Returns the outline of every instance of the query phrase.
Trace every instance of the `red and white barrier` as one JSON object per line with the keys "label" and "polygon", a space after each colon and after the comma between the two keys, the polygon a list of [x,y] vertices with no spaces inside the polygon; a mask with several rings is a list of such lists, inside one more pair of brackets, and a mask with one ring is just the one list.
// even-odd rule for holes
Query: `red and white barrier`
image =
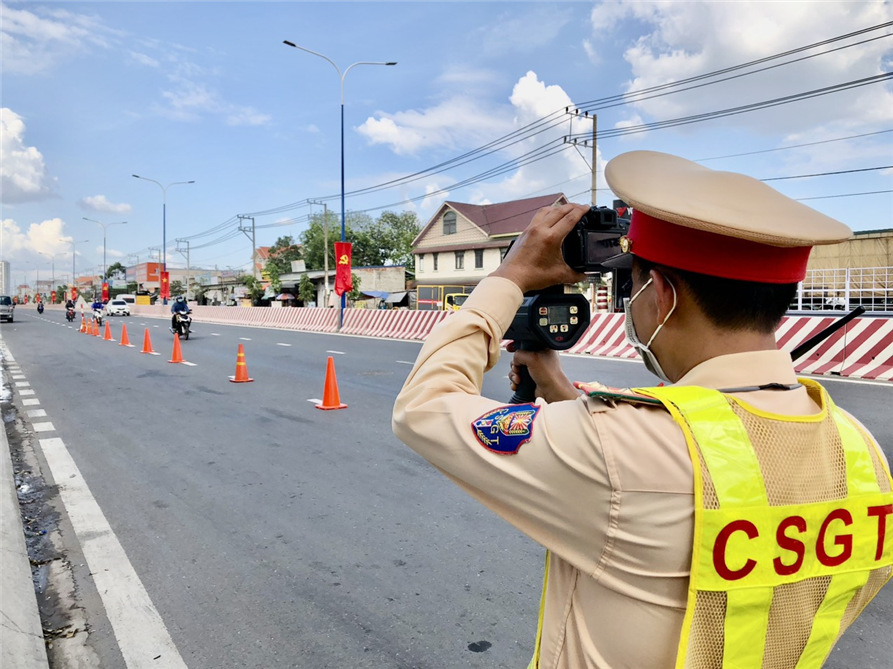
{"label": "red and white barrier", "polygon": [[[800,359],[795,367],[798,372],[822,375],[832,374],[865,379],[893,380],[893,318],[863,318],[856,319]],[[196,322],[266,327],[290,330],[325,332],[337,332],[338,309],[301,308],[203,307],[193,307]],[[409,340],[424,340],[435,325],[448,317],[453,312],[441,311],[409,311],[346,309],[342,333],[347,334]],[[581,339],[568,352],[606,357],[630,359],[639,357],[625,338],[623,314],[593,314],[593,320]],[[789,352],[835,321],[838,317],[786,316],[776,334],[779,347]],[[132,308],[135,315],[169,318],[169,307],[138,305]]]}

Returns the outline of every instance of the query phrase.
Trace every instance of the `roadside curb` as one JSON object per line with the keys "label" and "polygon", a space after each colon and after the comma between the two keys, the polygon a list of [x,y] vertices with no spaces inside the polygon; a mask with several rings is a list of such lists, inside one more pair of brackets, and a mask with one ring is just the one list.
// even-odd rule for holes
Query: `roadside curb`
{"label": "roadside curb", "polygon": [[13,466],[5,425],[0,430],[0,564],[0,611],[3,619],[0,625],[0,666],[21,669],[48,669],[48,660],[21,520],[20,510],[16,491]]}

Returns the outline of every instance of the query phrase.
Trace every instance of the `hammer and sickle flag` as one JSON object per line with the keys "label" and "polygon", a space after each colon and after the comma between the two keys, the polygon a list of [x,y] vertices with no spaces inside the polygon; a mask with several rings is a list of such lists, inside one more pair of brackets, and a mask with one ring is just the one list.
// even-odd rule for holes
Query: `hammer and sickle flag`
{"label": "hammer and sickle flag", "polygon": [[336,269],[335,292],[339,297],[343,294],[352,290],[351,262],[352,248],[352,244],[347,242],[335,242]]}

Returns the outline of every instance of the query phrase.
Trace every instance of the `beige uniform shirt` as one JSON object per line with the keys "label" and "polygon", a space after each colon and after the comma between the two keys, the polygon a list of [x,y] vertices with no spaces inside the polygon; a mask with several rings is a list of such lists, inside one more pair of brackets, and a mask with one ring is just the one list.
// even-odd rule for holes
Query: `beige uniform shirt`
{"label": "beige uniform shirt", "polygon": [[[476,499],[552,552],[546,601],[540,665],[541,669],[665,669],[673,667],[686,603],[693,530],[693,473],[686,443],[679,427],[664,408],[620,403],[614,405],[588,398],[542,405],[532,425],[532,437],[512,456],[487,451],[474,436],[472,421],[505,404],[480,396],[483,374],[497,362],[502,338],[521,302],[522,294],[514,282],[492,277],[481,282],[459,312],[450,316],[430,334],[394,407],[394,434]],[[695,367],[676,384],[723,388],[797,382],[788,353],[779,350],[719,356]],[[743,394],[742,399],[760,409],[796,416],[820,411],[802,388],[791,391],[760,391]],[[532,643],[536,621],[529,621]]]}

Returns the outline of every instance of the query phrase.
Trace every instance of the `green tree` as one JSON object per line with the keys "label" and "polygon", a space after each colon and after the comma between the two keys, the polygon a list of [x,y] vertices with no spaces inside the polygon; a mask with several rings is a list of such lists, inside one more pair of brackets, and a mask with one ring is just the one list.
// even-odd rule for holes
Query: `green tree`
{"label": "green tree", "polygon": [[265,291],[259,280],[252,276],[248,275],[243,277],[242,278],[242,283],[247,287],[249,296],[255,306],[260,299],[261,299]]}
{"label": "green tree", "polygon": [[310,302],[316,301],[316,290],[312,282],[306,274],[301,276],[298,289],[299,297],[303,302],[305,306]]}
{"label": "green tree", "polygon": [[64,303],[65,298],[65,294],[68,290],[68,284],[57,285],[56,292],[56,303]]}
{"label": "green tree", "polygon": [[269,256],[264,269],[269,272],[273,268],[277,268],[279,275],[291,272],[291,261],[303,259],[303,255],[301,247],[292,236],[288,235],[287,236],[279,237],[269,250]]}
{"label": "green tree", "polygon": [[384,211],[377,220],[374,227],[370,232],[380,248],[383,262],[380,264],[393,265],[404,265],[409,272],[414,273],[414,257],[412,253],[412,242],[422,229],[415,212],[407,211],[399,213]]}
{"label": "green tree", "polygon": [[104,278],[109,279],[115,276],[120,275],[122,278],[126,276],[126,267],[120,262],[116,262],[108,267]]}
{"label": "green tree", "polygon": [[348,301],[354,302],[360,299],[361,293],[360,289],[361,287],[361,279],[355,274],[351,273],[352,283],[352,289],[347,293]]}
{"label": "green tree", "polygon": [[170,292],[171,296],[177,296],[185,294],[185,288],[183,282],[179,280],[175,280],[170,283]]}

